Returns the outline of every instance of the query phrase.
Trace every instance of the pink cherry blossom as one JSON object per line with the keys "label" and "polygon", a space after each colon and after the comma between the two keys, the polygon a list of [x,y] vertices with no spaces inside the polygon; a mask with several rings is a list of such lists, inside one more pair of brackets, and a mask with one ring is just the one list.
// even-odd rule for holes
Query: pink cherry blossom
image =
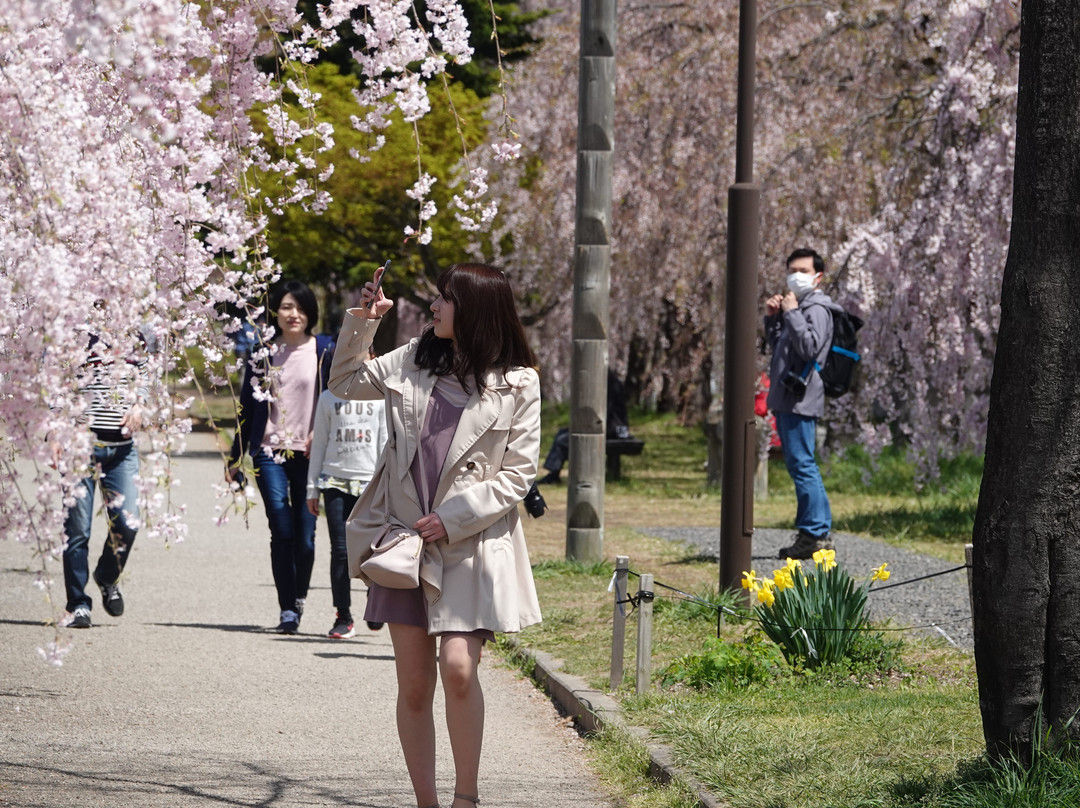
{"label": "pink cherry blossom", "polygon": [[[63,503],[73,503],[76,482],[86,474],[91,445],[77,379],[91,333],[101,335],[115,354],[114,371],[126,385],[134,356],[146,359],[145,451],[138,486],[142,535],[164,542],[182,541],[186,534],[181,489],[170,460],[192,425],[178,411],[190,404],[194,374],[186,359],[193,352],[219,364],[208,375],[219,382],[236,367],[231,340],[242,320],[225,312],[229,305],[253,322],[262,314],[266,287],[278,274],[263,237],[268,214],[294,204],[318,211],[332,202],[321,185],[334,169],[324,158],[334,141],[333,127],[314,119],[319,97],[307,88],[303,68],[338,38],[333,28],[355,18],[366,47],[355,57],[368,80],[359,96],[354,125],[379,129],[394,107],[412,121],[432,106],[424,80],[470,58],[465,21],[457,0],[429,1],[424,30],[414,18],[411,2],[334,0],[322,7],[320,26],[303,24],[290,0],[240,0],[226,4],[197,4],[176,0],[8,0],[0,46],[0,535],[33,545],[42,566],[36,581],[49,591],[63,549]],[[220,519],[247,511],[251,493],[219,487]],[[437,213],[425,190],[436,180],[419,167],[416,200],[420,224]],[[256,59],[276,53],[284,56],[280,83],[258,68]],[[59,637],[41,651],[51,664],[60,664],[68,646]],[[257,176],[275,174],[275,183],[257,183]],[[266,350],[256,352],[252,362],[266,362]],[[425,226],[419,241],[431,241],[431,228]],[[252,124],[256,110],[265,127]]]}
{"label": "pink cherry blossom", "polygon": [[[797,246],[813,246],[827,258],[826,291],[867,319],[860,336],[863,365],[857,390],[830,404],[825,421],[836,444],[858,440],[874,448],[900,442],[933,474],[939,457],[981,450],[1010,216],[1020,4],[921,0],[899,4],[800,4],[763,0],[759,5],[754,176],[762,188],[760,276],[761,298],[784,287],[784,257]],[[734,179],[737,4],[713,3],[663,8],[619,6],[614,158],[610,334],[611,361],[640,403],[678,410],[689,423],[700,417],[713,395],[722,395],[727,192]],[[535,344],[542,345],[544,394],[561,399],[569,395],[577,133],[578,5],[562,1],[543,23],[541,49],[510,72],[522,160],[492,168],[489,184],[503,208],[489,245],[513,245],[500,259],[521,291]]]}

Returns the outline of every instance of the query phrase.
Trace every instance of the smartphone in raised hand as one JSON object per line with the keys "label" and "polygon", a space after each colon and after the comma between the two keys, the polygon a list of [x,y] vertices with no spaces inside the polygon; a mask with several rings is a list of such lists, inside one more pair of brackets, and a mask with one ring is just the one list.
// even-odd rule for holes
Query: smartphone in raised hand
{"label": "smartphone in raised hand", "polygon": [[366,308],[371,311],[378,293],[381,287],[387,271],[391,263],[389,258],[378,272],[378,273],[375,279],[375,287],[372,293],[373,295]]}

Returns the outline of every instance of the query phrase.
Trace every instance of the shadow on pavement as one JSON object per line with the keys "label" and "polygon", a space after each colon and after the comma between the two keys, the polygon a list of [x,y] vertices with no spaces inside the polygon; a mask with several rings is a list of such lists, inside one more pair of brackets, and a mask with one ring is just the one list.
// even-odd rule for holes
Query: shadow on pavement
{"label": "shadow on pavement", "polygon": [[161,622],[155,623],[144,623],[144,625],[159,627],[192,628],[213,630],[229,632],[257,633],[264,632],[268,633],[272,630],[260,626],[248,625],[239,625],[217,624]]}
{"label": "shadow on pavement", "polygon": [[221,805],[248,808],[276,806],[317,805],[352,806],[356,808],[380,808],[385,805],[386,788],[368,798],[356,795],[358,784],[355,773],[350,772],[335,783],[317,778],[296,778],[257,762],[234,760],[202,761],[189,765],[181,765],[179,760],[164,770],[155,765],[156,777],[138,777],[128,768],[90,772],[76,770],[65,764],[0,763],[0,776],[18,797],[20,806],[52,806],[50,795],[56,787],[75,788],[89,804],[141,805]]}

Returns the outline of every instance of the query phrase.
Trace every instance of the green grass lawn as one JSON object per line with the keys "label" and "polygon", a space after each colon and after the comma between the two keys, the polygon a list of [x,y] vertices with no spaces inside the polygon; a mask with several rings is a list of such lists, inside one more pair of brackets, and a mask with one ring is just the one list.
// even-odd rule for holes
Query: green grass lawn
{"label": "green grass lawn", "polygon": [[[626,658],[630,679],[614,692],[628,720],[671,748],[677,763],[732,808],[974,808],[985,805],[1072,805],[1062,788],[1080,794],[1080,766],[1065,768],[1053,757],[1037,786],[1051,797],[1032,796],[1026,773],[986,774],[974,665],[971,656],[924,637],[906,637],[885,667],[796,673],[777,667],[761,678],[692,688],[676,676],[717,642],[716,610],[661,592],[654,604],[652,688],[641,697],[632,692],[636,618],[628,619]],[[622,458],[624,479],[606,483],[604,503],[604,561],[593,565],[565,562],[566,487],[544,486],[549,511],[542,519],[527,519],[526,531],[545,620],[522,633],[522,643],[563,660],[563,669],[602,690],[608,687],[613,599],[607,590],[615,555],[628,555],[635,569],[652,571],[658,580],[712,602],[736,602],[717,590],[718,567],[691,549],[636,532],[638,526],[720,526],[720,493],[705,482],[706,441],[701,428],[680,426],[671,416],[632,416],[633,433],[646,441],[642,455]],[[878,539],[957,564],[963,563],[963,545],[970,540],[981,475],[981,458],[967,457],[943,463],[941,477],[917,488],[914,467],[896,449],[874,459],[854,450],[830,454],[822,463],[836,529]],[[587,749],[597,774],[622,805],[638,808],[689,808],[698,802],[682,782],[659,786],[649,778],[649,761],[640,739],[613,727],[590,740]],[[754,503],[754,522],[757,527],[791,528],[795,494],[781,459],[769,462],[769,498]],[[228,430],[234,425],[232,399],[213,395],[196,399],[190,414]],[[723,643],[761,645],[750,622],[726,618],[722,627]],[[565,410],[548,408],[544,418],[545,452],[557,427],[566,423]],[[515,664],[510,650],[500,647],[508,664]]]}
{"label": "green grass lawn", "polygon": [[[879,539],[955,563],[963,563],[963,545],[970,541],[982,470],[981,458],[965,457],[941,463],[941,477],[916,489],[914,466],[904,458],[902,450],[891,449],[874,459],[857,449],[830,453],[821,466],[833,513],[835,530]],[[629,525],[701,526],[720,525],[720,490],[706,486],[705,467],[708,444],[700,427],[681,427],[672,416],[636,413],[631,416],[633,434],[646,442],[641,456],[622,457],[623,480],[606,483],[605,527]],[[754,503],[754,523],[758,528],[793,528],[795,503],[793,486],[780,457],[769,460],[769,497]],[[550,436],[567,422],[565,412],[552,408],[545,412],[543,435]],[[544,488],[544,495],[553,505],[565,507],[565,488]],[[541,451],[546,451],[551,442],[547,436]]]}
{"label": "green grass lawn", "polygon": [[[677,763],[732,807],[927,806],[955,784],[959,767],[971,767],[983,751],[974,666],[971,656],[924,637],[907,637],[885,667],[796,673],[777,667],[759,681],[723,682],[697,689],[670,675],[701,655],[718,634],[715,610],[659,593],[654,606],[652,688],[643,696],[633,694],[636,618],[628,619],[626,658],[629,678],[615,693],[628,720],[672,748]],[[701,429],[680,427],[671,417],[632,417],[633,433],[647,441],[642,456],[623,458],[624,480],[606,483],[603,564],[565,562],[566,487],[542,488],[551,510],[541,519],[525,524],[545,621],[521,634],[522,643],[563,660],[563,670],[585,679],[593,688],[608,689],[613,599],[607,590],[615,555],[629,555],[632,568],[653,571],[659,581],[714,602],[726,598],[717,592],[718,566],[683,546],[642,535],[633,529],[641,525],[696,526],[719,525],[720,494],[705,486],[706,441]],[[834,454],[823,466],[837,529],[872,537],[962,564],[964,543],[970,539],[982,468],[978,457],[943,464],[941,478],[917,490],[913,466],[894,450],[875,460],[856,451]],[[658,787],[648,779],[648,762],[639,740],[612,729],[591,740],[589,748],[599,774],[623,805],[690,807],[696,800],[682,784]],[[755,503],[755,526],[791,527],[795,495],[781,460],[772,460],[767,501]],[[754,634],[753,623],[726,619],[722,631],[725,643],[739,644]],[[544,435],[553,435],[559,419],[546,417]]]}

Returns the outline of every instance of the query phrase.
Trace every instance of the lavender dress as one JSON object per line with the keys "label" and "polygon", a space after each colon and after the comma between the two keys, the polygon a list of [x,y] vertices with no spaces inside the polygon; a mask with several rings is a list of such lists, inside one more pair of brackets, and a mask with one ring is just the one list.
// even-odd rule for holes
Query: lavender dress
{"label": "lavender dress", "polygon": [[[419,450],[410,468],[410,473],[426,512],[430,514],[441,472],[463,411],[469,397],[455,376],[449,375],[438,378],[428,405],[419,441]],[[364,618],[366,621],[403,624],[428,628],[427,603],[421,587],[413,589],[392,589],[370,583]],[[468,632],[486,639],[494,639],[494,633],[488,630]]]}

